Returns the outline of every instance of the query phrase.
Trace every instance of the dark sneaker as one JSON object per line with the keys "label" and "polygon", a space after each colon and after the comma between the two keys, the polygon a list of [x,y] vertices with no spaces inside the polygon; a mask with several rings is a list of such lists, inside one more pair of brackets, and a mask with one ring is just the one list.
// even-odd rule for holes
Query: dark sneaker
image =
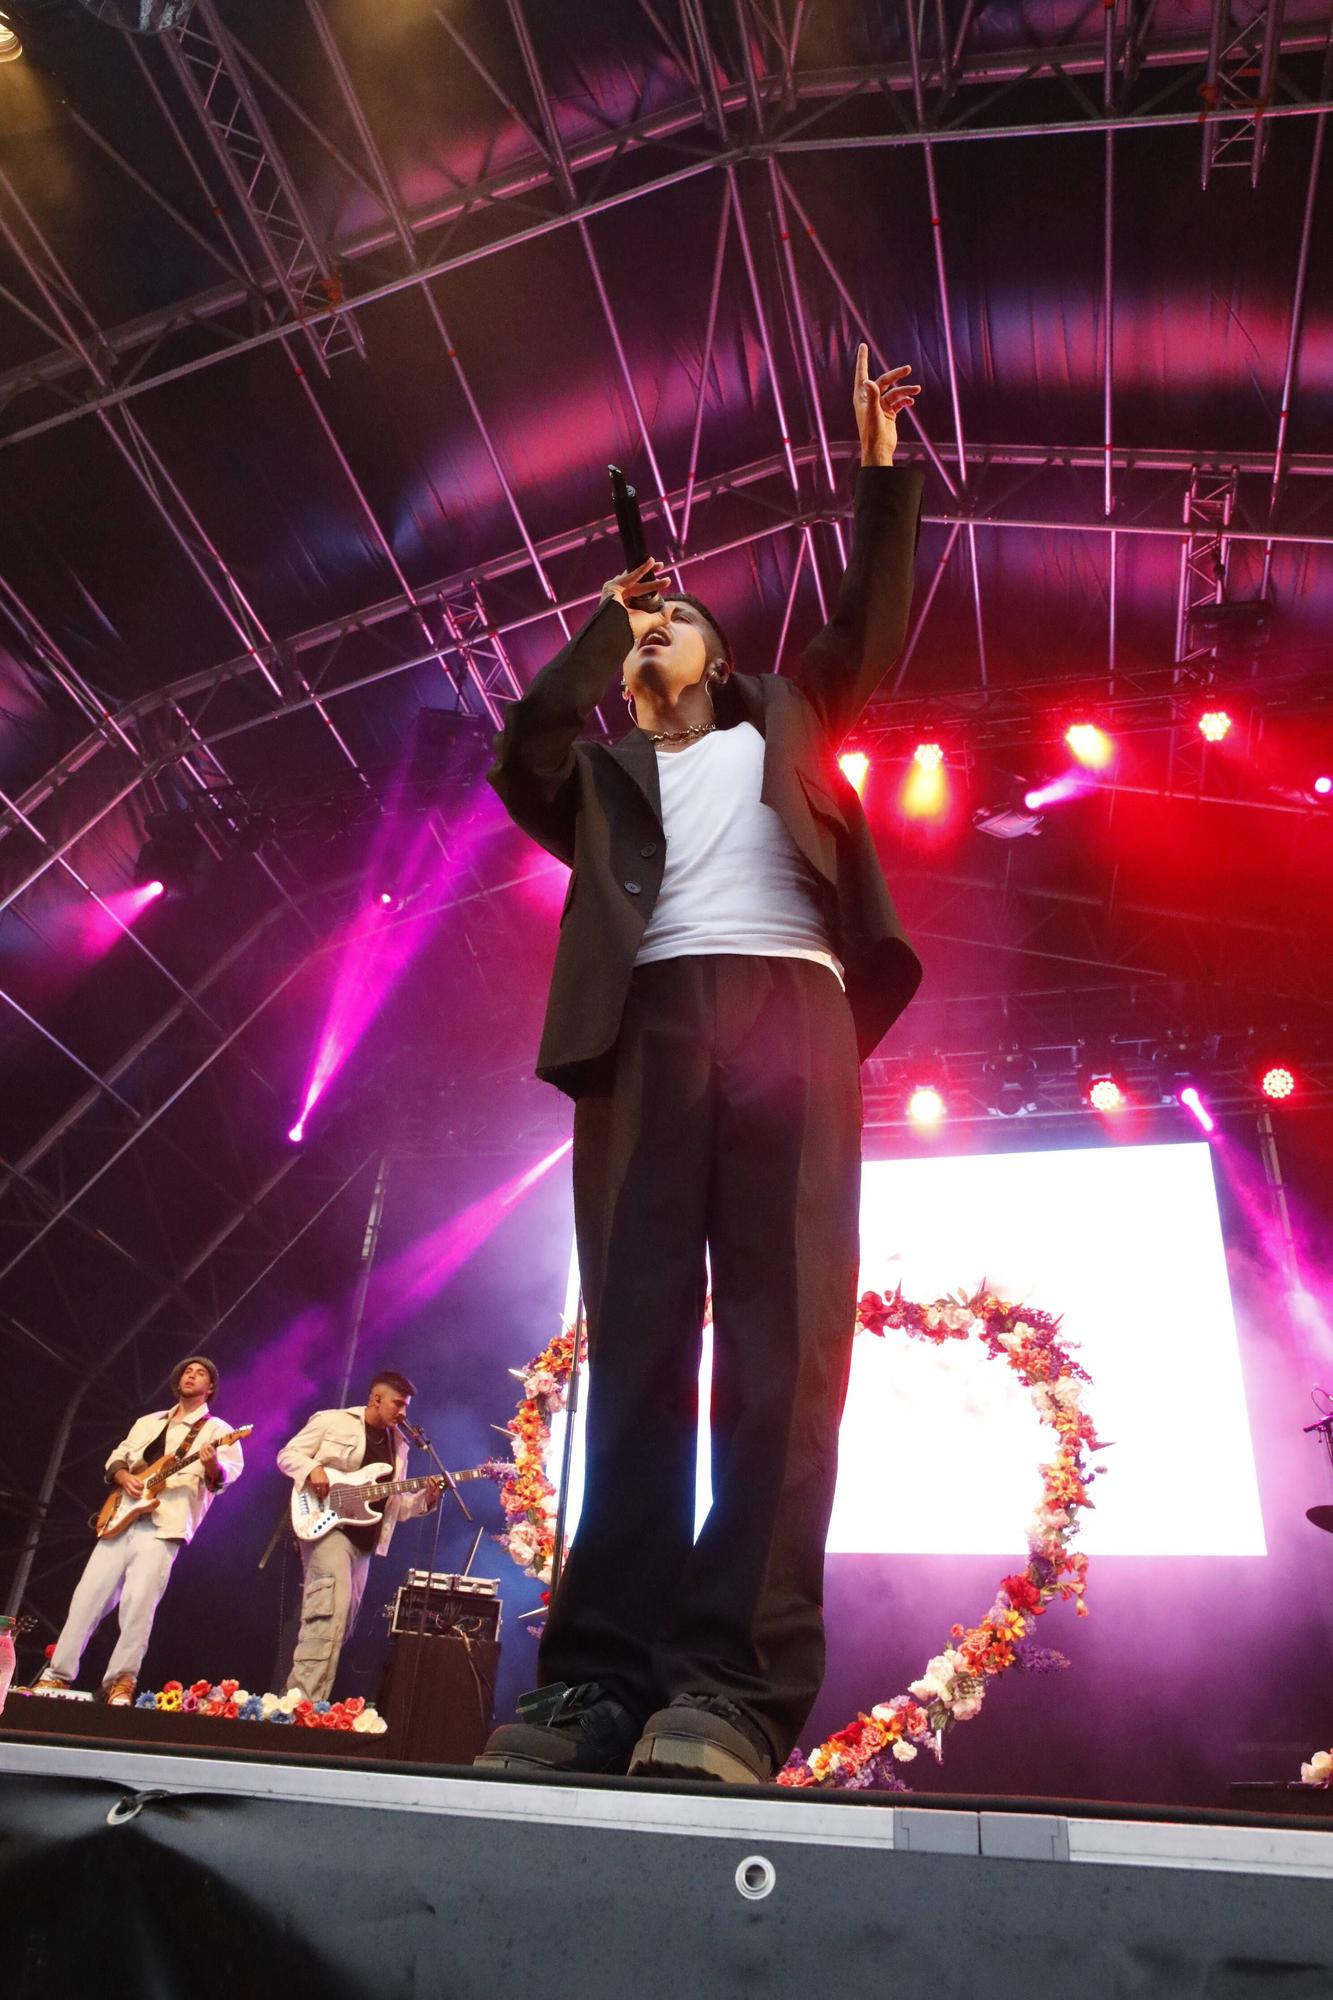
{"label": "dark sneaker", "polygon": [[518,1705],[519,1721],[495,1729],[474,1764],[486,1768],[519,1772],[624,1775],[640,1731],[639,1719],[595,1682],[569,1687],[559,1683],[523,1696]]}
{"label": "dark sneaker", "polygon": [[736,1705],[723,1697],[685,1694],[649,1717],[633,1753],[629,1768],[630,1776],[670,1779],[689,1779],[749,1785],[767,1782],[773,1774],[773,1753],[761,1730]]}

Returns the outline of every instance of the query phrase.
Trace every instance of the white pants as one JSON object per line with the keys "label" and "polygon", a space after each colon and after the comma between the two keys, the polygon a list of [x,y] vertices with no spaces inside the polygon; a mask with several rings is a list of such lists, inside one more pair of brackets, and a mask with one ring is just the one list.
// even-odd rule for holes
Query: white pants
{"label": "white pants", "polygon": [[301,1620],[287,1689],[298,1689],[312,1701],[331,1699],[342,1646],[355,1624],[371,1559],[370,1551],[357,1548],[337,1527],[317,1541],[299,1545],[304,1576]]}
{"label": "white pants", "polygon": [[72,1598],[67,1618],[50,1662],[50,1670],[70,1683],[77,1679],[84,1649],[102,1620],[119,1603],[119,1639],[106,1667],[105,1682],[123,1673],[137,1677],[149,1640],[156,1608],[166,1588],[181,1540],[159,1537],[150,1519],[136,1521],[121,1536],[95,1544]]}

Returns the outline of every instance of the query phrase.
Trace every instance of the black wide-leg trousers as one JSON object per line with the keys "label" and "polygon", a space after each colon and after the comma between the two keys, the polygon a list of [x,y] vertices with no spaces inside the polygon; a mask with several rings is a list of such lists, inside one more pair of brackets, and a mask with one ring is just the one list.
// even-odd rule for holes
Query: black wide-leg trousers
{"label": "black wide-leg trousers", "polygon": [[[846,1391],[857,1288],[861,1108],[858,1058],[850,1006],[829,968],[800,959],[707,956],[671,959],[635,969],[607,1090],[577,1100],[573,1155],[576,1226],[591,1353],[584,1508],[540,1649],[542,1683],[599,1681],[641,1716],[686,1691],[725,1695],[760,1726],[780,1763],[796,1741],[823,1678],[823,1548],[834,1494],[838,1424]],[[693,1531],[701,1328],[708,1283],[706,1255],[713,1279],[714,1356],[711,1407],[713,1504],[697,1543]]]}

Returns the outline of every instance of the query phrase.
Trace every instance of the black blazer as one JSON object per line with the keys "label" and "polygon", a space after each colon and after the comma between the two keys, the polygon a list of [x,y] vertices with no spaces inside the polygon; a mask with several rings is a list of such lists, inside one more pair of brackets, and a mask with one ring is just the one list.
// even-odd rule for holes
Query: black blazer
{"label": "black blazer", "polygon": [[[618,602],[608,599],[507,712],[489,779],[515,822],[571,869],[536,1073],[574,1097],[604,1086],[637,952],[662,883],[665,855],[656,754],[646,734],[635,728],[616,744],[576,739],[632,649],[631,622]],[[822,885],[832,947],[843,964],[862,1059],[870,1053],[911,998],[921,979],[921,966],[901,929],[858,798],[836,763],[838,747],[902,647],[906,633],[923,477],[914,469],[870,468],[858,473],[851,552],[831,620],[807,648],[794,678],[733,674],[714,702],[721,727],[748,720],[765,736],[762,800],[777,812]]]}

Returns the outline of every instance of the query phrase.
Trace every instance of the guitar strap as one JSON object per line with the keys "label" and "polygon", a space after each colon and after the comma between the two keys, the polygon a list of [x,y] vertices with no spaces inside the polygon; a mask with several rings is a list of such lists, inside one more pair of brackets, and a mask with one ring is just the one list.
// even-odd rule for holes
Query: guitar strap
{"label": "guitar strap", "polygon": [[[208,1419],[206,1415],[195,1420],[176,1449],[171,1455],[170,1469],[164,1469],[164,1477],[170,1477],[173,1471],[179,1467],[181,1461],[188,1456],[195,1439]],[[165,1442],[166,1431],[165,1427],[159,1442]]]}

